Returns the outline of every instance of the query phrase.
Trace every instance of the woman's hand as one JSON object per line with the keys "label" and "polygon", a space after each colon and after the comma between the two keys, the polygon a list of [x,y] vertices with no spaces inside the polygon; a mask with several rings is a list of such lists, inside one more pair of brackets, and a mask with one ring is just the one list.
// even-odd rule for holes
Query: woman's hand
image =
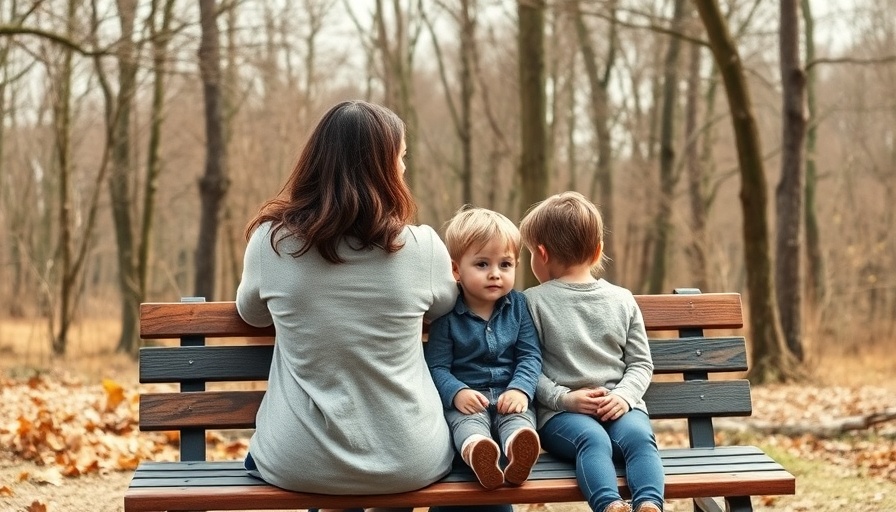
{"label": "woman's hand", "polygon": [[469,388],[466,388],[459,391],[455,396],[453,402],[455,408],[462,413],[468,415],[483,412],[488,407],[489,403],[486,397],[481,393]]}
{"label": "woman's hand", "polygon": [[502,414],[519,413],[525,412],[528,408],[529,398],[525,393],[516,389],[508,389],[499,396],[497,403],[497,411]]}

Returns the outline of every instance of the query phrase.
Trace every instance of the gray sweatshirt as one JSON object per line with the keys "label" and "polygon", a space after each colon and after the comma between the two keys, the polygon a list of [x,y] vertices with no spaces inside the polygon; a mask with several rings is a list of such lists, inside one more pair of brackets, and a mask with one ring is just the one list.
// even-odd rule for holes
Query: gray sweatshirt
{"label": "gray sweatshirt", "polygon": [[263,224],[252,236],[246,249],[242,279],[235,297],[239,313],[247,323],[257,326],[275,325],[276,336],[268,387],[257,414],[257,428],[250,441],[250,451],[264,480],[290,490],[334,494],[396,493],[420,488],[444,476],[450,469],[454,451],[440,401],[423,356],[422,325],[424,317],[432,319],[451,310],[458,295],[447,250],[435,232],[427,226],[407,227],[403,233],[404,247],[391,255],[379,249],[357,251],[342,243],[338,252],[347,262],[335,265],[325,261],[314,248],[297,259],[288,254],[298,248],[295,239],[279,244],[279,257],[270,246],[270,224]]}
{"label": "gray sweatshirt", "polygon": [[642,398],[651,381],[653,366],[644,323],[639,307],[630,291],[601,279],[591,283],[573,284],[552,280],[524,291],[542,346],[543,366],[536,393],[538,404],[538,428],[542,427],[547,421],[563,409],[562,397],[572,390],[588,387],[605,387],[623,398],[632,408],[647,411]]}

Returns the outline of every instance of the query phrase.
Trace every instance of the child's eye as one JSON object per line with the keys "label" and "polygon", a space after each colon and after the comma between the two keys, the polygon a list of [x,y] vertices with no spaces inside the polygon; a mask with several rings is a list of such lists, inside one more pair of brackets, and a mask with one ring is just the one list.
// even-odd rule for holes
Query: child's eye
{"label": "child's eye", "polygon": [[512,268],[514,267],[514,263],[509,261],[506,261],[501,263],[501,268],[508,269],[508,268]]}
{"label": "child's eye", "polygon": [[488,263],[483,261],[482,262],[478,262],[474,265],[478,268],[486,268],[488,267]]}

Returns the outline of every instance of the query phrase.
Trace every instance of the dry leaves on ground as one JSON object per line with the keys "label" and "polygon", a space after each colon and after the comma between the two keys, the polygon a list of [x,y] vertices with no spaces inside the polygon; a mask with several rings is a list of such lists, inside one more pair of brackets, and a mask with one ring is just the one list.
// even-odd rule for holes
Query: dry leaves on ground
{"label": "dry leaves on ground", "polygon": [[[35,475],[23,471],[17,479],[58,485],[62,478],[110,471],[131,471],[142,460],[177,460],[177,433],[140,433],[137,422],[139,398],[137,388],[127,388],[112,380],[104,380],[99,384],[86,384],[71,378],[42,375],[23,380],[0,379],[0,417],[5,420],[0,426],[0,444],[6,448],[13,459],[32,461],[44,469]],[[247,446],[245,439],[227,440],[216,433],[209,433],[210,457],[226,459],[243,457]],[[10,488],[7,482],[0,482],[0,496]]]}
{"label": "dry leaves on ground", "polygon": [[[110,380],[95,384],[87,384],[66,376],[42,375],[25,380],[0,379],[0,416],[5,423],[0,425],[0,445],[5,446],[13,459],[33,461],[44,470],[35,474],[21,473],[19,479],[58,485],[62,478],[111,471],[133,470],[141,460],[177,460],[177,435],[173,433],[151,433],[138,431],[138,387],[129,387]],[[718,445],[739,443],[745,434],[743,425],[753,425],[760,430],[762,425],[820,425],[842,418],[888,410],[896,403],[893,390],[868,387],[822,387],[786,385],[754,387],[754,414],[748,421],[739,420],[740,429],[726,428],[731,425],[720,420]],[[896,424],[890,420],[861,431],[851,431],[832,437],[807,433],[795,436],[773,435],[763,437],[761,443],[777,446],[797,457],[808,460],[823,460],[843,467],[896,481]],[[244,456],[248,444],[245,438],[228,439],[211,432],[208,437],[210,459],[238,459]],[[685,433],[679,428],[659,433],[661,446],[684,446],[687,442]],[[0,497],[11,492],[13,482],[0,482]]]}

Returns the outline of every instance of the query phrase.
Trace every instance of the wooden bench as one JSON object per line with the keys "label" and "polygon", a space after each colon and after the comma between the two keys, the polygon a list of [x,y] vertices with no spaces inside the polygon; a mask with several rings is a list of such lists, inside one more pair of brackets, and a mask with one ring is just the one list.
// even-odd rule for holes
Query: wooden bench
{"label": "wooden bench", "polygon": [[[180,339],[179,346],[143,348],[140,353],[140,382],[145,383],[178,383],[181,392],[146,392],[141,395],[139,425],[143,431],[180,431],[180,462],[141,462],[124,497],[124,511],[251,510],[370,507],[424,507],[440,505],[517,504],[584,501],[576,482],[573,464],[543,454],[525,485],[488,491],[479,486],[469,469],[460,462],[445,479],[417,491],[388,495],[337,496],[286,491],[248,476],[239,461],[206,461],[206,429],[231,429],[254,428],[256,412],[264,391],[258,390],[206,390],[206,382],[266,381],[272,354],[271,342],[206,346],[206,338],[248,338],[273,336],[273,328],[255,329],[241,321],[233,302],[186,302],[178,303],[142,303],[139,320],[143,339]],[[729,374],[747,370],[746,342],[742,336],[705,336],[704,329],[742,329],[743,315],[739,293],[702,294],[689,288],[673,294],[636,296],[650,334],[655,374],[667,376],[654,381],[645,397],[652,419],[686,419],[691,448],[660,448],[666,476],[665,499],[692,499],[696,510],[752,511],[751,496],[795,494],[795,477],[759,449],[751,446],[715,446],[712,417],[751,415],[752,408],[749,382]],[[616,468],[622,496],[630,496],[622,468]]]}

